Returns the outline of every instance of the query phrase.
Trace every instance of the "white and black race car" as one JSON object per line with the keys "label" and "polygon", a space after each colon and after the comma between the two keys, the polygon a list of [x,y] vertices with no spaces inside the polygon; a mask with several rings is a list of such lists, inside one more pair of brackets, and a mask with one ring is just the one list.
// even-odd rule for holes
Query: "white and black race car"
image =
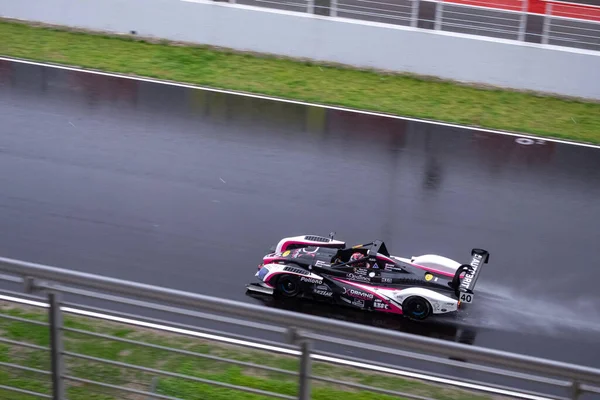
{"label": "white and black race car", "polygon": [[489,253],[482,249],[471,249],[471,264],[463,264],[442,256],[429,254],[408,258],[404,258],[391,255],[383,242],[379,240],[346,248],[346,242],[335,240],[333,232],[329,237],[310,235],[283,238],[263,259],[256,274],[259,282],[247,284],[247,290],[278,296],[308,298],[366,310],[400,314],[415,320],[423,320],[432,315],[456,312],[463,303],[472,303],[474,299],[474,289],[483,265],[489,261]]}

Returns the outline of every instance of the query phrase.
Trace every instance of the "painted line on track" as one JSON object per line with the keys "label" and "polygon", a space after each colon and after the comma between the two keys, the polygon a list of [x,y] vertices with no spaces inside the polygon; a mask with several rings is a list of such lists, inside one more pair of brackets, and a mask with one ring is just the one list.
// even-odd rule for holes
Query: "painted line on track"
{"label": "painted line on track", "polygon": [[[460,387],[464,389],[470,389],[525,399],[536,400],[552,400],[552,398],[526,394],[520,392],[501,389],[427,375],[360,362],[325,356],[312,353],[311,358],[318,361],[371,370],[377,372],[382,372],[409,378],[417,379]],[[81,310],[69,307],[61,307],[62,312],[83,316],[163,331],[233,344],[291,355],[300,356],[300,352],[279,347],[266,345],[215,335],[141,321]],[[37,307],[48,308],[50,304],[11,296],[0,295],[0,300],[18,303]]]}
{"label": "painted line on track", "polygon": [[160,84],[197,90],[201,90],[225,94],[293,104],[354,113],[373,116],[389,118],[434,125],[486,133],[525,138],[596,149],[600,149],[600,145],[575,142],[548,137],[531,135],[523,133],[503,131],[449,123],[438,121],[401,116],[336,106],[305,102],[256,94],[201,86],[196,85],[156,79],[137,76],[133,76],[90,69],[86,69],[56,64],[45,63],[22,59],[0,56],[0,60],[71,71],[139,81],[156,84]]}

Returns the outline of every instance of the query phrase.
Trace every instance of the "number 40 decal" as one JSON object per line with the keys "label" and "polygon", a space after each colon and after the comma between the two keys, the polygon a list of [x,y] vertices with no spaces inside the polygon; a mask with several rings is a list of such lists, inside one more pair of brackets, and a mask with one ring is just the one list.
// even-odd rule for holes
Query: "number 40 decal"
{"label": "number 40 decal", "polygon": [[466,293],[462,293],[460,297],[460,301],[466,303],[471,303],[473,299],[473,295]]}

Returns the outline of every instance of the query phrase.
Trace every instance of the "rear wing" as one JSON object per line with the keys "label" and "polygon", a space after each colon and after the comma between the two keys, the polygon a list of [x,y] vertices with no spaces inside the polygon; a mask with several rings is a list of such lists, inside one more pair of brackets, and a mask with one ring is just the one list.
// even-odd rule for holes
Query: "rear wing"
{"label": "rear wing", "polygon": [[[474,293],[473,291],[482,269],[483,264],[487,264],[489,261],[489,252],[484,249],[472,249],[471,255],[472,257],[470,264],[461,265],[456,272],[453,280],[453,284],[457,296],[461,302],[470,303],[473,301]],[[461,280],[460,275],[464,272],[467,272]]]}

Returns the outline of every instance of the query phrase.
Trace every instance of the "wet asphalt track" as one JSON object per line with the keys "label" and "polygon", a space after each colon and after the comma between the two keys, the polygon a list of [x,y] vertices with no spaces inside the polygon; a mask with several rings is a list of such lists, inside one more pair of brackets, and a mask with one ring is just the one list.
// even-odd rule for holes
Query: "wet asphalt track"
{"label": "wet asphalt track", "polygon": [[[492,253],[478,284],[478,302],[460,316],[418,326],[393,319],[381,320],[362,314],[325,309],[320,314],[472,344],[600,367],[599,347],[600,319],[598,220],[600,213],[600,152],[595,149],[545,142],[524,146],[511,137],[418,123],[105,77],[0,61],[0,255],[260,304],[260,300],[245,295],[244,284],[251,280],[263,253],[281,237],[306,233],[327,234],[334,229],[348,243],[384,239],[392,253],[405,256],[433,252],[468,261],[471,247],[484,247]],[[440,367],[441,371],[469,378],[477,375]],[[318,313],[314,306],[304,305],[304,312]]]}

